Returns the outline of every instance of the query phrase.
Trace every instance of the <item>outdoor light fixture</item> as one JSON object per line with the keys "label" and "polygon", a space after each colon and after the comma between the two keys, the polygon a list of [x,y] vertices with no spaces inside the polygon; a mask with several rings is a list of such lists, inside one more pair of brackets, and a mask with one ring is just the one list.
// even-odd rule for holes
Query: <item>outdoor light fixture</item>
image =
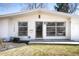
{"label": "outdoor light fixture", "polygon": [[41,18],[39,14],[38,16],[39,20]]}

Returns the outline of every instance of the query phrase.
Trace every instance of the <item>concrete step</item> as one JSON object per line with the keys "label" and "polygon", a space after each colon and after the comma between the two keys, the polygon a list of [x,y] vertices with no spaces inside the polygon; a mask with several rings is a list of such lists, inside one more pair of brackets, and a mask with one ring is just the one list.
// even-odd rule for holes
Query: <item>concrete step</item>
{"label": "concrete step", "polygon": [[79,44],[79,42],[29,42],[29,44]]}

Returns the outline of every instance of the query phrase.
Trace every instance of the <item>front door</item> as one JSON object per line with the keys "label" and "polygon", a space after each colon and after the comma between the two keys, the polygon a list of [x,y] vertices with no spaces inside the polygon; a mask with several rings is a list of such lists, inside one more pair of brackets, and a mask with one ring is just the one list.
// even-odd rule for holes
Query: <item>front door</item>
{"label": "front door", "polygon": [[36,38],[42,38],[43,36],[43,22],[36,22]]}

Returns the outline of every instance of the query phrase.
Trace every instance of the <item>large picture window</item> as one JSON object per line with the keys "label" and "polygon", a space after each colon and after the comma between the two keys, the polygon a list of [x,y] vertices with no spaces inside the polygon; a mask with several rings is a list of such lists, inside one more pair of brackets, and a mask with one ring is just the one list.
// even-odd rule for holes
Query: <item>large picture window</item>
{"label": "large picture window", "polygon": [[28,31],[28,26],[27,22],[19,22],[18,25],[19,29],[18,27],[18,35],[21,36],[27,36],[27,31],[28,33],[27,29]]}
{"label": "large picture window", "polygon": [[66,29],[65,22],[47,22],[47,26],[46,24],[47,27],[46,28],[47,36],[65,36],[66,35],[65,30]]}

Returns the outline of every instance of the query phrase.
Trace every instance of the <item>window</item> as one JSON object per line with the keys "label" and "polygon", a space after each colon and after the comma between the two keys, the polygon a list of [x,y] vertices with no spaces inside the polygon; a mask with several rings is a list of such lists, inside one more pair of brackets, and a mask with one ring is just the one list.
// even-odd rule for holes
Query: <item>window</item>
{"label": "window", "polygon": [[18,27],[18,35],[21,36],[27,36],[27,29],[28,31],[27,27],[28,29],[27,25],[28,27],[27,22],[19,22],[18,25],[19,29]]}
{"label": "window", "polygon": [[65,22],[47,22],[46,33],[47,31],[47,36],[65,36]]}

